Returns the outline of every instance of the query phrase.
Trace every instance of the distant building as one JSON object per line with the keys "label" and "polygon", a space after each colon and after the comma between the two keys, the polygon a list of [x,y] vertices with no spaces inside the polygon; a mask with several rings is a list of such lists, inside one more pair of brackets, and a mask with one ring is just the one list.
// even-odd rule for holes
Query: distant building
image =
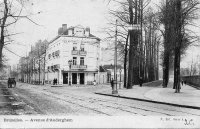
{"label": "distant building", "polygon": [[[114,65],[110,64],[111,65],[103,65],[103,67],[107,72],[107,82],[109,83],[113,77],[114,80],[114,67],[115,69]],[[117,77],[117,81],[120,81],[120,77],[122,82],[124,79],[124,70],[122,66],[121,65],[117,65],[117,69],[116,73]]]}
{"label": "distant building", "polygon": [[52,85],[53,79],[57,79],[59,84],[92,84],[93,81],[100,82],[98,75],[99,76],[100,76],[99,69],[100,47],[100,39],[90,33],[90,28],[88,27],[84,28],[84,27],[80,25],[72,27],[67,28],[67,24],[63,24],[61,28],[58,29],[58,36],[57,36],[51,41],[50,42],[46,52],[46,63],[45,78],[46,82],[51,83]]}

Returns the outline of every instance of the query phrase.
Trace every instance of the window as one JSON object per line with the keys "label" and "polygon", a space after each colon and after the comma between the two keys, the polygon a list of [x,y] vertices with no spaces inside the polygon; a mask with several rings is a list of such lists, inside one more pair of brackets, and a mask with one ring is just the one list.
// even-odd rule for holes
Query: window
{"label": "window", "polygon": [[80,65],[84,65],[84,57],[80,57]]}
{"label": "window", "polygon": [[55,52],[53,52],[52,54],[53,58],[55,56]]}
{"label": "window", "polygon": [[73,43],[73,50],[77,50],[77,43]]}
{"label": "window", "polygon": [[61,50],[57,50],[56,52],[55,50],[55,56],[57,56],[58,58],[60,51]]}
{"label": "window", "polygon": [[49,59],[51,58],[51,54],[48,55]]}
{"label": "window", "polygon": [[84,51],[84,44],[81,44],[80,49],[82,51]]}
{"label": "window", "polygon": [[77,65],[77,57],[73,57],[73,65]]}

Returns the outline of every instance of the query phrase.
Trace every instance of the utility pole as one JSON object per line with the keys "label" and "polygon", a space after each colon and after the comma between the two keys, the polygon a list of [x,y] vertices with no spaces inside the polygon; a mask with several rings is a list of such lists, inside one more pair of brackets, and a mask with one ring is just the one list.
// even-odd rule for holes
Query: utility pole
{"label": "utility pole", "polygon": [[116,25],[115,38],[115,47],[114,60],[114,91],[113,89],[112,94],[117,94],[118,93],[117,88],[117,74],[116,76],[117,68],[117,19],[116,21]]}
{"label": "utility pole", "polygon": [[47,47],[46,49],[46,44],[44,44],[44,50],[45,48],[44,53],[44,71],[43,82],[43,86],[45,83],[45,71],[46,59],[46,51]]}
{"label": "utility pole", "polygon": [[39,67],[39,86],[40,84],[40,55],[39,50],[40,52],[40,45],[38,48],[38,55],[39,61],[38,59],[39,63],[38,61],[39,65],[38,63]]}
{"label": "utility pole", "polygon": [[115,37],[115,51],[114,64],[114,78],[117,82],[117,21],[116,19],[116,24]]}

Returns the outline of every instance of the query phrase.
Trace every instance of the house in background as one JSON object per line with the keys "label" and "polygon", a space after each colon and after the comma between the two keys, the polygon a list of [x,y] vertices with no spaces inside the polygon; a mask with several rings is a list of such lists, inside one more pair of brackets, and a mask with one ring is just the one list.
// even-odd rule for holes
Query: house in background
{"label": "house in background", "polygon": [[[105,65],[101,66],[107,71],[107,83],[109,83],[113,77],[114,80],[114,65],[110,64],[111,65]],[[122,66],[121,65],[117,65],[117,72],[116,73],[117,77],[117,81],[122,81],[123,83],[124,77],[124,70]]]}
{"label": "house in background", "polygon": [[99,68],[100,60],[100,39],[90,33],[90,28],[88,27],[84,28],[84,27],[80,25],[72,27],[67,28],[67,24],[63,24],[61,28],[58,29],[58,36],[57,36],[51,41],[50,42],[48,48],[46,52],[46,67],[45,80],[51,83],[55,77],[57,79],[59,84],[92,84],[93,81],[98,81],[98,76],[100,76]]}

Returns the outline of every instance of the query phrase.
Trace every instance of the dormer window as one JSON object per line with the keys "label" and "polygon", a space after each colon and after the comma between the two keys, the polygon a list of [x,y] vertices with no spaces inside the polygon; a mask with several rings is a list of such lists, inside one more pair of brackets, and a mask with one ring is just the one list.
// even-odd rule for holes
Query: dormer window
{"label": "dormer window", "polygon": [[77,36],[83,36],[84,34],[84,29],[82,28],[74,28],[75,34]]}
{"label": "dormer window", "polygon": [[68,35],[72,36],[74,33],[72,29],[69,29],[68,31]]}

